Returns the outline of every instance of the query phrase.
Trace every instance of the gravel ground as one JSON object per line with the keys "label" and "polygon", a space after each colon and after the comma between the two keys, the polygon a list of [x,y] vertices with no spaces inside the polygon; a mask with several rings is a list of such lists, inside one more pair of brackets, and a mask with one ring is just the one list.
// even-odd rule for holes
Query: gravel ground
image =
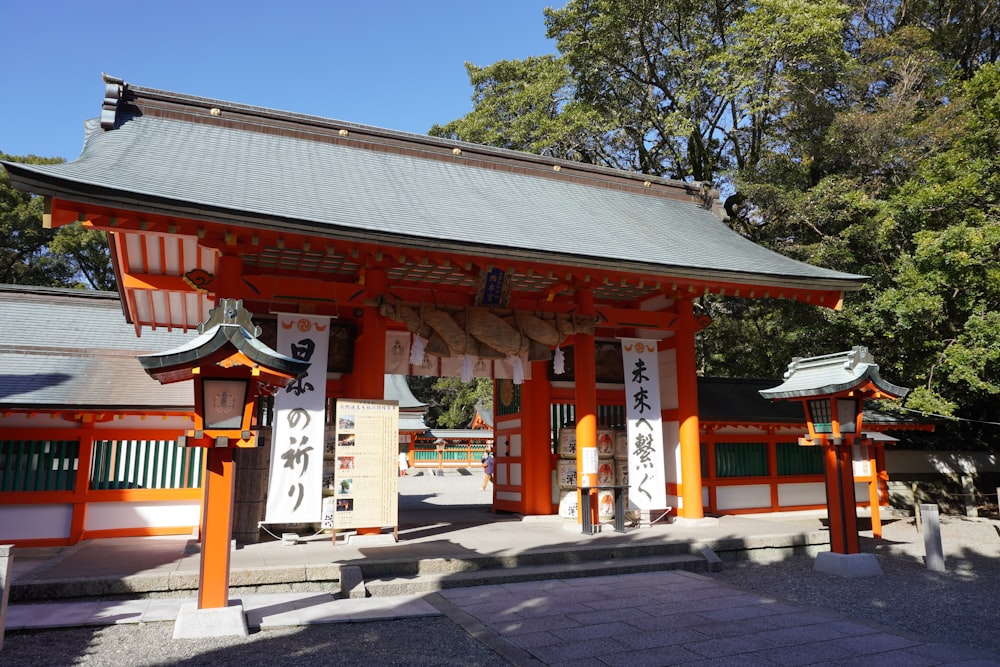
{"label": "gravel ground", "polygon": [[913,518],[893,521],[884,525],[882,540],[872,540],[870,531],[862,534],[862,550],[875,554],[884,573],[882,577],[848,578],[812,571],[814,558],[798,556],[773,564],[726,563],[723,571],[710,576],[741,588],[839,613],[924,639],[979,648],[1000,654],[1000,521],[990,519],[940,516],[940,527],[946,572],[932,572],[925,568],[923,533],[917,533]]}
{"label": "gravel ground", "polygon": [[[978,648],[1000,654],[1000,520],[941,516],[941,532],[947,573],[932,572],[925,569],[923,536],[916,531],[912,518],[885,522],[882,540],[872,540],[870,531],[862,534],[862,550],[875,553],[884,572],[882,577],[850,579],[812,571],[814,558],[798,556],[770,564],[725,562],[724,571],[710,575],[713,579],[744,589],[838,613],[923,639]],[[7,633],[0,657],[0,665],[18,667],[81,665],[106,667],[172,665],[310,665],[323,664],[491,667],[510,663],[445,616],[391,621],[281,628],[253,632],[250,636],[191,640],[172,640],[173,623],[161,623]],[[442,480],[430,476],[407,483],[417,495],[433,499]],[[465,503],[478,498],[478,480],[470,475],[460,484],[469,487]]]}
{"label": "gravel ground", "polygon": [[0,666],[60,667],[78,665],[90,667],[155,666],[175,665],[220,667],[229,665],[245,667],[261,665],[313,667],[326,664],[378,666],[400,665],[420,667],[442,666],[497,667],[510,664],[444,616],[427,618],[361,623],[314,625],[263,630],[244,637],[179,640],[172,639],[174,623],[160,623],[8,633],[0,656]]}

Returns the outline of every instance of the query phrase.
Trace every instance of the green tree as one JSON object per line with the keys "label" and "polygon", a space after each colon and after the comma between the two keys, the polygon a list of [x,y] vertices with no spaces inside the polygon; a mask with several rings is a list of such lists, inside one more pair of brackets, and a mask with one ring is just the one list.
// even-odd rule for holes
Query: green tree
{"label": "green tree", "polygon": [[460,378],[448,377],[439,378],[435,377],[415,376],[407,378],[412,391],[417,398],[428,405],[425,421],[430,428],[467,428],[475,416],[475,405],[480,402],[487,409],[491,409],[493,402],[493,381],[487,378],[480,378],[467,382],[462,382]]}
{"label": "green tree", "polygon": [[1000,68],[992,64],[981,69],[953,102],[950,114],[942,114],[941,146],[919,164],[914,174],[886,203],[879,233],[901,251],[887,275],[878,277],[872,299],[857,309],[858,325],[881,331],[887,341],[885,353],[900,370],[910,375],[915,389],[908,405],[933,412],[957,415],[976,420],[996,420],[996,404],[1000,390],[1000,267],[996,261],[1000,254],[1000,158]]}
{"label": "green tree", "polygon": [[[76,223],[54,230],[42,228],[43,202],[42,198],[14,189],[5,170],[0,169],[0,277],[0,282],[11,284],[114,290],[115,283],[106,236],[102,233],[87,229]],[[0,160],[33,164],[54,164],[63,162],[62,158],[16,157],[0,153]]]}
{"label": "green tree", "polygon": [[616,167],[630,163],[635,171],[681,179],[712,182],[729,177],[738,170],[753,168],[765,148],[774,141],[775,120],[802,105],[815,105],[836,76],[843,54],[840,37],[845,6],[830,0],[727,0],[573,0],[562,10],[546,10],[547,29],[572,70],[578,98],[602,113],[616,128],[611,135],[618,155],[631,155],[631,161],[618,157]]}
{"label": "green tree", "polygon": [[[699,306],[715,320],[699,337],[700,367],[705,374],[776,377],[792,356],[813,356],[864,343],[873,351],[887,378],[914,388],[908,403],[913,408],[980,421],[996,421],[998,375],[997,230],[997,166],[1000,86],[995,65],[1000,49],[1000,4],[987,0],[856,0],[811,2],[792,0],[572,0],[562,9],[546,11],[546,25],[561,54],[541,65],[516,60],[499,69],[470,68],[470,76],[484,74],[492,85],[477,86],[474,112],[448,126],[453,137],[542,152],[571,135],[587,154],[552,153],[657,175],[712,182],[729,196],[726,208],[733,228],[754,241],[800,260],[871,277],[864,291],[847,295],[841,312],[791,302],[703,297]],[[971,426],[959,430],[970,442],[980,437]],[[570,123],[569,108],[589,121]],[[530,80],[546,80],[547,87],[531,87]]]}
{"label": "green tree", "polygon": [[581,162],[606,164],[612,162],[599,138],[607,131],[607,124],[595,110],[574,99],[570,73],[564,60],[550,55],[519,60],[504,60],[485,67],[465,64],[473,90],[474,109],[469,114],[444,125],[434,125],[429,134],[514,150],[520,150]]}

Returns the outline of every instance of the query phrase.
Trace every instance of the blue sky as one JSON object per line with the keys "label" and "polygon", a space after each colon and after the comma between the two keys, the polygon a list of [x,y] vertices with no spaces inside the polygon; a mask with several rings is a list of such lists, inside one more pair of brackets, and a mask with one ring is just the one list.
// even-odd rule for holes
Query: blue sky
{"label": "blue sky", "polygon": [[419,133],[464,115],[471,109],[471,90],[464,66],[466,60],[481,66],[500,60],[555,53],[555,43],[545,38],[543,8],[565,6],[565,0],[336,0],[308,2],[296,0],[219,0],[113,3],[70,0],[3,0],[0,5],[5,47],[0,72],[0,153],[74,159],[82,149],[83,121],[99,115],[103,94],[102,71],[140,86]]}

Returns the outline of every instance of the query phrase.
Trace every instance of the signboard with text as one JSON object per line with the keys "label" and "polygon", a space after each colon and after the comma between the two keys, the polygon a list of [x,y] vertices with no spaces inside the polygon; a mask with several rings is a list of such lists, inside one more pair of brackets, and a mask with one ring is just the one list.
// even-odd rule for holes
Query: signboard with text
{"label": "signboard with text", "polygon": [[399,410],[397,401],[353,399],[338,399],[336,403],[336,431],[335,492],[333,504],[333,527],[338,530],[356,528],[381,527],[395,527],[398,523],[398,445]]}

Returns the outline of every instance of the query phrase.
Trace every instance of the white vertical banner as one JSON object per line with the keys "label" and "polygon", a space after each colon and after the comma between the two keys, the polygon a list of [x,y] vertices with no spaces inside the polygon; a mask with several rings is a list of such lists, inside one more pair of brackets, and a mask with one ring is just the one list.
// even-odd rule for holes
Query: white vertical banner
{"label": "white vertical banner", "polygon": [[629,507],[644,510],[666,509],[666,485],[658,365],[657,341],[626,338],[621,340],[624,371],[628,448]]}
{"label": "white vertical banner", "polygon": [[322,493],[327,363],[329,340],[329,318],[280,313],[278,320],[277,352],[310,363],[308,372],[275,394],[269,483],[266,510],[266,523],[286,523],[319,522],[322,517]]}

